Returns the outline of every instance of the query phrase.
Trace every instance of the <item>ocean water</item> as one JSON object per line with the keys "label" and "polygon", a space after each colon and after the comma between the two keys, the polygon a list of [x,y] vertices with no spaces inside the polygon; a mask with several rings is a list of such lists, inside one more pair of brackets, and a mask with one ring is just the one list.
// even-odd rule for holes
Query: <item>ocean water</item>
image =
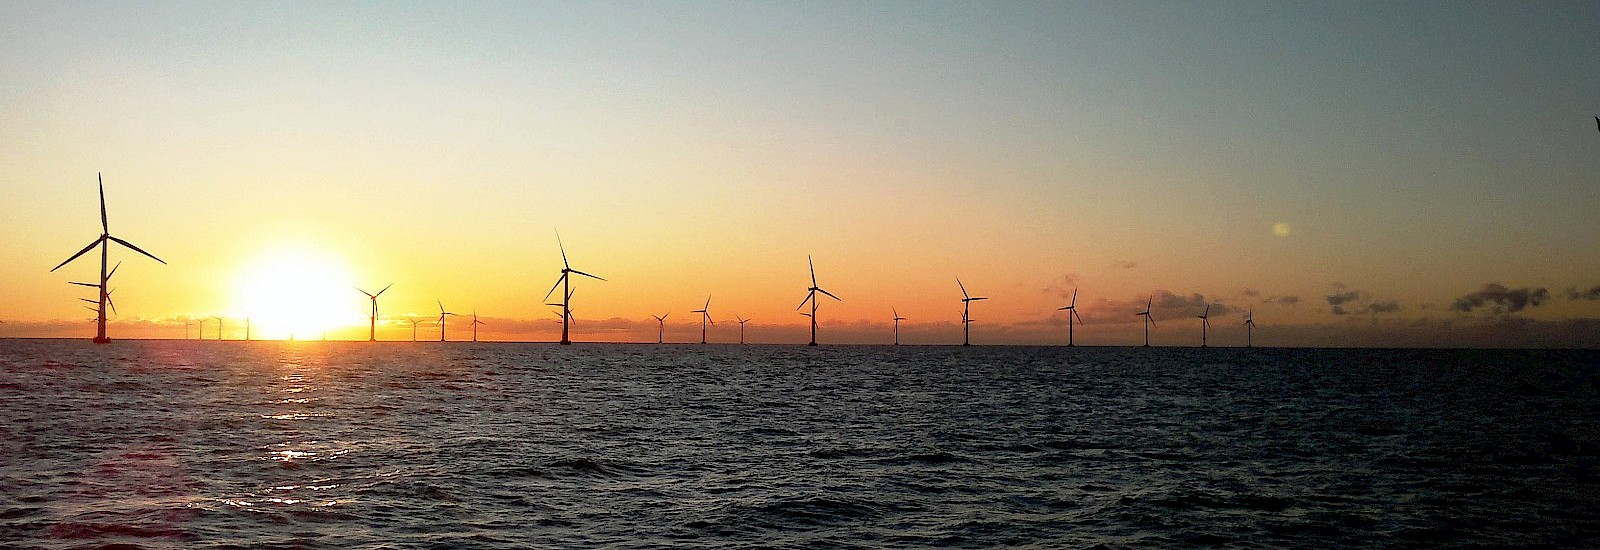
{"label": "ocean water", "polygon": [[0,340],[0,546],[8,548],[580,548],[1232,547],[1237,548],[1600,546],[1600,353],[1563,351],[702,346],[421,343],[125,341],[99,347],[84,341]]}

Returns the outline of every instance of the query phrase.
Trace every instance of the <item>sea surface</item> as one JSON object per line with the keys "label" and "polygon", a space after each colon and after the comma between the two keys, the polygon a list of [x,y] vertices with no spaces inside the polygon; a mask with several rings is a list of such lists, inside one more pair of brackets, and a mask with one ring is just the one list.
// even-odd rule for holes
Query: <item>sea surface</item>
{"label": "sea surface", "polygon": [[1063,548],[1598,547],[1600,539],[1600,352],[1528,351],[859,346],[615,345],[299,342],[0,340],[0,548],[863,548],[1002,547]]}

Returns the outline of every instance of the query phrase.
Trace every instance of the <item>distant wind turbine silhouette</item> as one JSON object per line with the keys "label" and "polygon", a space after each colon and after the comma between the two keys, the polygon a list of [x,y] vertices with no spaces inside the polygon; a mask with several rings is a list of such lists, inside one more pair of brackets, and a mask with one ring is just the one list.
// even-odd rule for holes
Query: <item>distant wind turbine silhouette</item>
{"label": "distant wind turbine silhouette", "polygon": [[898,325],[899,321],[906,320],[906,318],[900,316],[896,310],[892,308],[894,328],[894,345],[899,346],[898,329]]}
{"label": "distant wind turbine silhouette", "polygon": [[97,172],[97,181],[99,185],[100,209],[103,231],[101,236],[51,270],[53,272],[88,252],[98,245],[101,249],[100,288],[97,315],[97,333],[92,342],[99,343],[109,343],[110,339],[106,336],[106,311],[109,300],[109,292],[106,285],[111,275],[107,272],[109,243],[115,242],[164,264],[165,262],[125,240],[112,236],[109,232],[103,185],[103,177]]}
{"label": "distant wind turbine silhouette", "polygon": [[1253,328],[1255,324],[1253,320],[1253,311],[1247,313],[1247,317],[1243,323],[1247,330],[1247,347],[1253,347]]}
{"label": "distant wind turbine silhouette", "polygon": [[422,320],[414,318],[408,318],[407,320],[413,325],[413,329],[412,342],[417,342],[417,328]]}
{"label": "distant wind turbine silhouette", "polygon": [[198,326],[196,334],[196,340],[203,340],[203,330],[205,318],[202,318],[197,321]]}
{"label": "distant wind turbine silhouette", "polygon": [[974,301],[986,300],[986,297],[973,297],[969,295],[958,277],[957,278],[958,284],[963,294],[963,312],[962,316],[963,328],[963,346],[970,346],[970,325],[972,321],[970,317],[970,303]]}
{"label": "distant wind turbine silhouette", "polygon": [[220,341],[223,339],[223,328],[224,324],[222,318],[218,316],[211,316],[210,318],[217,320],[218,330],[217,340]]}
{"label": "distant wind turbine silhouette", "polygon": [[472,339],[473,343],[478,341],[478,325],[482,325],[486,324],[478,319],[475,308],[472,314],[472,323],[473,333]]}
{"label": "distant wind turbine silhouette", "polygon": [[570,305],[571,292],[570,287],[570,274],[577,274],[603,281],[607,279],[576,270],[571,269],[564,251],[564,246],[557,231],[558,244],[560,248],[563,262],[563,268],[557,282],[543,298],[547,300],[557,287],[563,288],[562,315],[562,330],[561,345],[571,345],[569,322],[571,318]]}
{"label": "distant wind turbine silhouette", "polygon": [[250,342],[251,338],[251,320],[248,314],[245,318],[246,323],[246,327],[245,340]]}
{"label": "distant wind turbine silhouette", "polygon": [[369,342],[375,342],[375,323],[379,312],[377,302],[378,297],[392,287],[393,283],[391,283],[376,293],[370,293],[357,287],[356,289],[370,298],[371,302],[371,306],[369,322]]}
{"label": "distant wind turbine silhouette", "polygon": [[795,309],[802,309],[809,301],[811,305],[811,339],[807,346],[817,346],[816,336],[817,328],[817,323],[816,314],[818,306],[818,302],[815,295],[819,292],[838,301],[842,301],[841,299],[825,290],[818,287],[816,280],[814,267],[811,256],[808,255],[808,265],[810,268],[811,279],[812,285],[808,289],[807,295],[800,305]]}
{"label": "distant wind turbine silhouette", "polygon": [[736,315],[736,318],[739,324],[740,328],[740,343],[741,345],[745,344],[745,324],[751,319],[745,319]]}
{"label": "distant wind turbine silhouette", "polygon": [[442,305],[442,301],[435,299],[439,306],[440,314],[439,320],[440,326],[440,341],[445,343],[446,316],[458,316],[460,315],[449,311],[448,313]]}
{"label": "distant wind turbine silhouette", "polygon": [[671,314],[669,311],[668,313],[658,316],[651,314],[658,322],[658,344],[664,344],[664,319]]}
{"label": "distant wind turbine silhouette", "polygon": [[708,294],[705,304],[702,309],[696,310],[692,310],[691,312],[701,314],[702,326],[702,339],[701,344],[706,344],[706,326],[708,322],[714,326],[714,321],[709,315],[709,303],[712,297]]}
{"label": "distant wind turbine silhouette", "polygon": [[1082,321],[1081,317],[1075,307],[1076,296],[1079,290],[1075,287],[1070,304],[1064,307],[1058,308],[1058,311],[1063,310],[1068,311],[1069,331],[1069,340],[1068,347],[1074,347],[1073,334],[1073,320],[1075,316],[1078,321]]}
{"label": "distant wind turbine silhouette", "polygon": [[1149,347],[1149,328],[1155,324],[1151,315],[1151,304],[1153,304],[1153,295],[1147,302],[1147,308],[1142,312],[1136,313],[1137,316],[1143,316],[1145,324],[1145,340],[1143,346],[1145,347]]}
{"label": "distant wind turbine silhouette", "polygon": [[1196,317],[1202,320],[1202,348],[1207,347],[1207,334],[1209,326],[1209,310],[1212,305],[1208,303],[1203,314]]}

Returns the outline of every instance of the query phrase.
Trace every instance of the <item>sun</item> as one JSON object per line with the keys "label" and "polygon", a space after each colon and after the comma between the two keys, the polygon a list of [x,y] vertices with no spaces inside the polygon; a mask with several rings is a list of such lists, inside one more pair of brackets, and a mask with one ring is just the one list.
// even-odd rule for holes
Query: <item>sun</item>
{"label": "sun", "polygon": [[260,339],[319,338],[326,332],[352,325],[357,317],[348,305],[352,279],[340,260],[331,255],[308,249],[279,249],[264,254],[240,270],[235,285],[235,303],[239,305],[237,314],[250,320],[252,337]]}

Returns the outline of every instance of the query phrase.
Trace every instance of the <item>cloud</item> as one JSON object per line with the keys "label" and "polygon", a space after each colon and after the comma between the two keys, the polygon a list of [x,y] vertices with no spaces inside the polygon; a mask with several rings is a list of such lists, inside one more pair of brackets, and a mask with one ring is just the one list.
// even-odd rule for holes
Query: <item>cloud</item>
{"label": "cloud", "polygon": [[1569,300],[1600,300],[1600,285],[1596,285],[1586,290],[1580,290],[1575,287],[1569,288],[1566,293]]}
{"label": "cloud", "polygon": [[1070,299],[1074,290],[1078,285],[1081,277],[1078,273],[1067,273],[1054,278],[1046,287],[1040,290],[1045,293],[1053,293],[1063,299]]}
{"label": "cloud", "polygon": [[1531,306],[1537,306],[1549,299],[1549,292],[1544,288],[1526,288],[1510,289],[1498,283],[1487,283],[1479,290],[1460,297],[1450,306],[1451,311],[1470,312],[1478,308],[1492,305],[1495,312],[1514,313]]}
{"label": "cloud", "polygon": [[1132,261],[1124,260],[1119,260],[1113,263],[1113,267],[1124,269],[1131,269],[1137,267],[1137,263]]}
{"label": "cloud", "polygon": [[1257,290],[1248,288],[1243,288],[1241,292],[1243,296],[1250,297],[1258,297],[1261,293]]}
{"label": "cloud", "polygon": [[1324,297],[1330,308],[1330,312],[1334,315],[1365,314],[1379,314],[1392,313],[1402,310],[1401,305],[1395,300],[1387,300],[1373,301],[1368,294],[1359,290],[1345,290],[1346,286],[1337,282],[1333,284],[1336,290],[1333,294]]}
{"label": "cloud", "polygon": [[1291,295],[1289,296],[1276,296],[1267,298],[1261,303],[1268,304],[1295,305],[1301,301],[1301,297]]}

